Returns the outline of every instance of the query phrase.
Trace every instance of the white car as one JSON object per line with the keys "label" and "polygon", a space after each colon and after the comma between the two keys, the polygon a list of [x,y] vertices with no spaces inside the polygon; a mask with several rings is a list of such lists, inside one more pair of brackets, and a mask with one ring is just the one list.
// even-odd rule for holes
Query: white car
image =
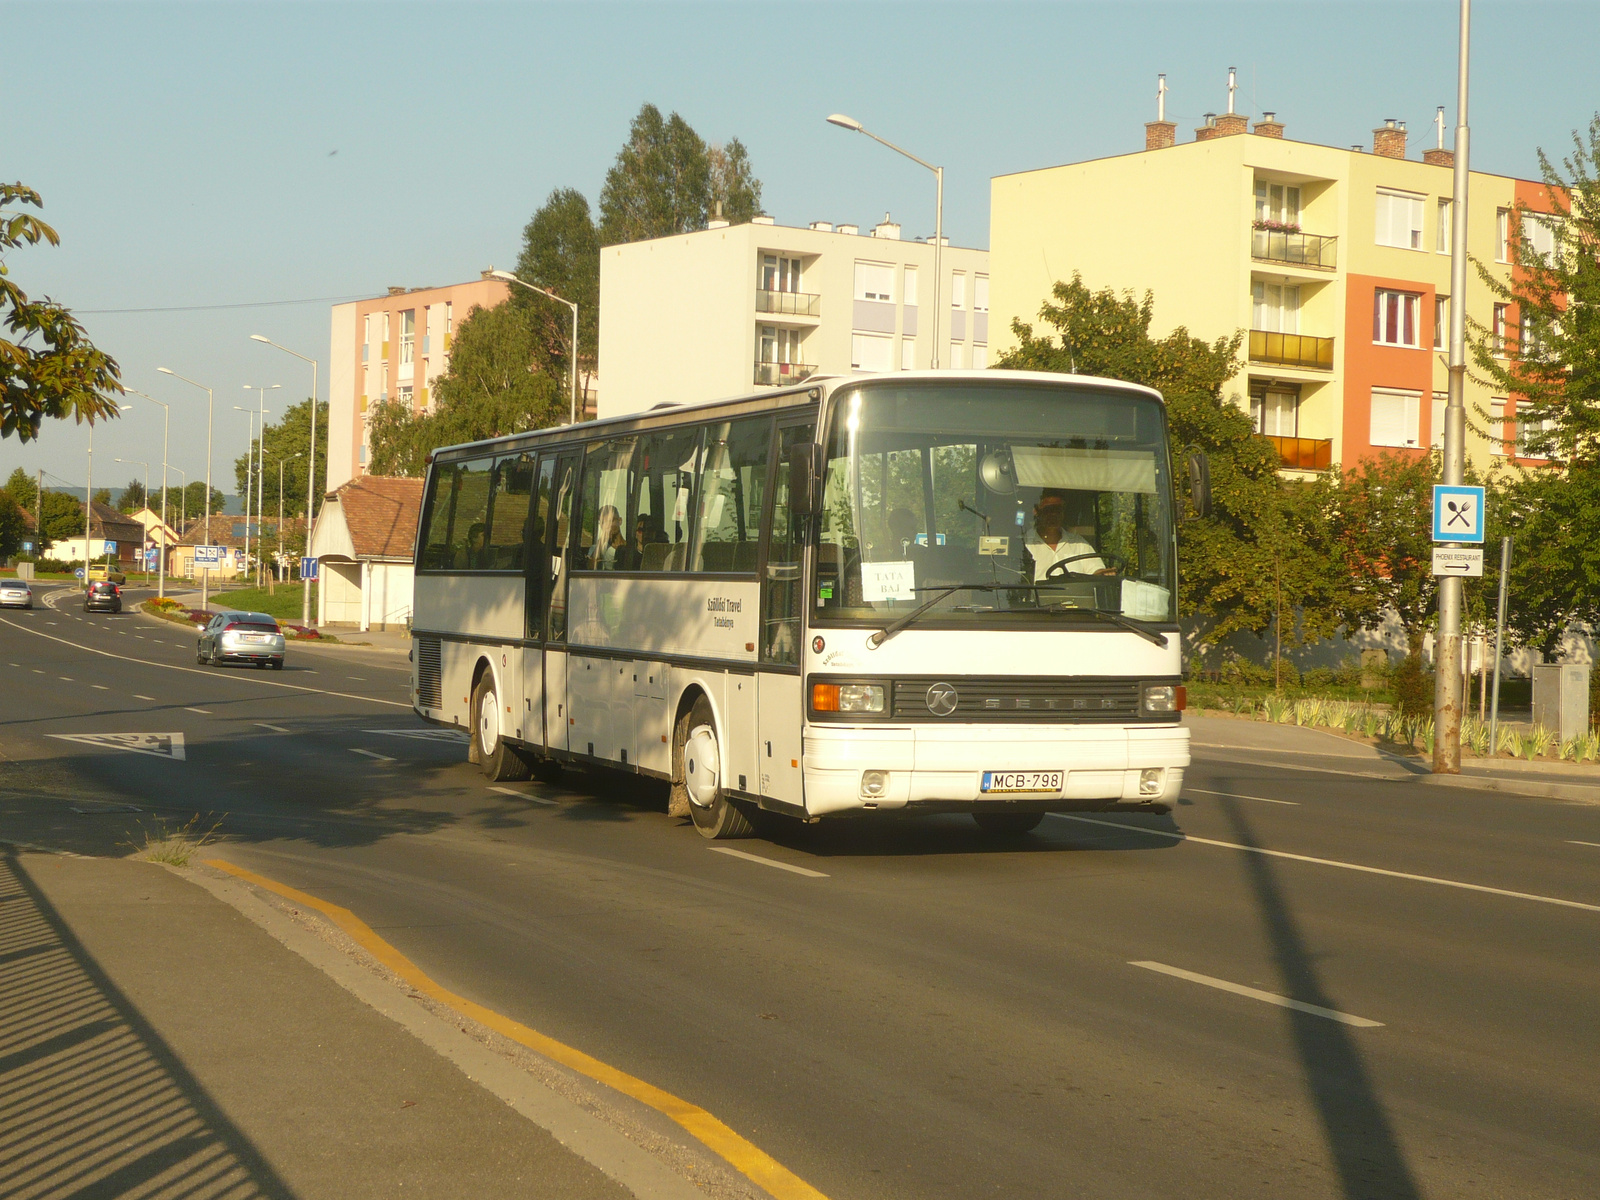
{"label": "white car", "polygon": [[0,579],[0,607],[16,607],[28,609],[33,608],[31,588],[25,581],[16,579]]}

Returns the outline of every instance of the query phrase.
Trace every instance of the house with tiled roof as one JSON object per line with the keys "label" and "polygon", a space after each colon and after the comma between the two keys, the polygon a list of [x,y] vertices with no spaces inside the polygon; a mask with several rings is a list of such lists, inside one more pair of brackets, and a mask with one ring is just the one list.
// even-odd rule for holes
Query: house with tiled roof
{"label": "house with tiled roof", "polygon": [[318,625],[351,626],[362,630],[406,627],[410,620],[413,592],[413,556],[423,492],[422,479],[363,475],[329,492],[313,526],[311,554],[318,560]]}
{"label": "house with tiled roof", "polygon": [[[88,536],[87,540],[90,557],[96,562],[104,561],[109,547],[113,559],[126,571],[141,565],[146,541],[145,527],[133,518],[106,504],[95,502],[90,505]],[[84,562],[85,537],[80,533],[76,537],[51,539],[49,556],[67,562]]]}

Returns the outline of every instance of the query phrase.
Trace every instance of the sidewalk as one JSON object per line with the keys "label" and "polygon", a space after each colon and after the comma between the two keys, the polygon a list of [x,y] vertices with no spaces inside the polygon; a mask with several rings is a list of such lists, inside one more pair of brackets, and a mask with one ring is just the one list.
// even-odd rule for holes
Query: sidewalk
{"label": "sidewalk", "polygon": [[1330,771],[1377,779],[1408,780],[1422,785],[1465,787],[1600,805],[1600,767],[1588,764],[1463,757],[1461,775],[1434,775],[1426,758],[1396,755],[1323,729],[1186,712],[1183,721],[1191,732],[1191,743],[1196,759],[1244,757],[1294,770]]}
{"label": "sidewalk", "polygon": [[444,1021],[236,882],[139,861],[18,852],[0,844],[0,1118],[0,1196],[329,1198],[541,1196],[577,1200],[664,1196],[682,1200],[704,1194],[609,1126]]}
{"label": "sidewalk", "polygon": [[[354,628],[329,626],[324,631],[339,640],[330,644],[324,643],[329,650],[347,646],[409,655],[412,647],[411,634],[405,630],[369,630],[364,632]],[[199,608],[202,594],[198,591],[176,593],[169,591],[168,597],[188,607]],[[239,611],[219,602],[213,593],[209,598],[208,609],[215,612]]]}

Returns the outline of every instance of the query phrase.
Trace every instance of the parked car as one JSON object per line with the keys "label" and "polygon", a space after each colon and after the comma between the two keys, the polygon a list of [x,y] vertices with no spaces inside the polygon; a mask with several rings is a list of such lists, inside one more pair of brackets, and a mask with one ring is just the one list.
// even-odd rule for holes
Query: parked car
{"label": "parked car", "polygon": [[263,668],[282,669],[284,664],[285,638],[275,618],[267,614],[247,612],[226,612],[214,616],[199,635],[197,643],[197,661],[203,665],[220,665],[226,662],[249,662]]}
{"label": "parked car", "polygon": [[31,589],[25,580],[9,579],[0,579],[0,607],[16,607],[32,609]]}
{"label": "parked car", "polygon": [[121,585],[126,583],[126,576],[124,572],[117,568],[102,563],[89,566],[88,578],[92,581],[98,580],[110,582]]}
{"label": "parked car", "polygon": [[108,580],[89,581],[84,598],[84,612],[101,611],[120,613],[122,609],[121,589],[116,583]]}

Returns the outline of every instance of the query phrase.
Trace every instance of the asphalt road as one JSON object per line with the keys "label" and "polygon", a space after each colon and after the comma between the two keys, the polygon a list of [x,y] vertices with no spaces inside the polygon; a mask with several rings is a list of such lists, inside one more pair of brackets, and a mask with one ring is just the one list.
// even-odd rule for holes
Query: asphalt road
{"label": "asphalt road", "polygon": [[[348,907],[445,986],[706,1108],[830,1197],[1574,1197],[1600,1194],[1600,807],[1338,775],[1322,759],[1277,763],[1197,757],[1186,801],[1169,816],[1053,817],[1024,839],[985,836],[959,816],[797,826],[720,851],[665,813],[662,793],[632,780],[568,776],[561,786],[487,787],[456,740],[431,732],[409,712],[405,659],[366,651],[291,647],[285,672],[198,668],[191,633],[134,615],[87,617],[71,605],[0,616],[0,835],[109,853],[157,821],[221,820],[223,857]],[[102,734],[183,734],[183,759],[61,739]]]}

